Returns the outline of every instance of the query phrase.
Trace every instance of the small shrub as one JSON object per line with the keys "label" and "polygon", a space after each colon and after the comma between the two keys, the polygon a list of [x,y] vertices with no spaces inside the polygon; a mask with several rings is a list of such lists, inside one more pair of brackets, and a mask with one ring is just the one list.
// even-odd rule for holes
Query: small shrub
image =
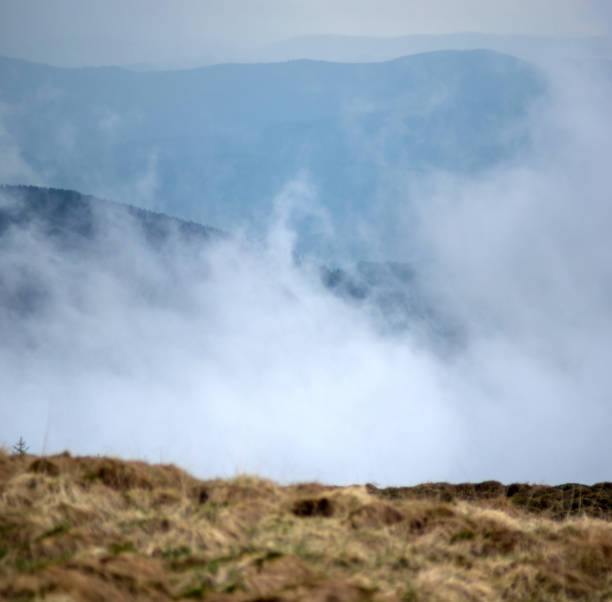
{"label": "small shrub", "polygon": [[18,441],[12,448],[13,455],[23,456],[27,454],[29,447],[21,435]]}

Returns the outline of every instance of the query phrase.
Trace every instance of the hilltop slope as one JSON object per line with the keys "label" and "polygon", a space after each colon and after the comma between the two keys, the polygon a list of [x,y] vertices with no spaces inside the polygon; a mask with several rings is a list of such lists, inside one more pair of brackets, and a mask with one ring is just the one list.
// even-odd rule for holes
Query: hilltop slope
{"label": "hilltop slope", "polygon": [[[282,486],[254,477],[201,481],[174,467],[98,457],[70,457],[69,453],[50,457],[0,455],[0,597],[11,600],[180,600],[185,599],[258,601],[457,600],[609,600],[612,595],[612,563],[611,484],[592,487],[542,488],[523,486],[534,494],[545,492],[557,501],[546,510],[528,512],[516,493],[517,486],[507,488],[494,482],[472,485],[433,484],[399,490],[379,490],[373,486],[332,487],[316,484]],[[591,506],[570,503],[579,498],[592,501]],[[600,518],[588,516],[597,505]]]}
{"label": "hilltop slope", "polygon": [[27,228],[36,225],[48,236],[57,238],[91,240],[103,235],[104,226],[109,226],[111,222],[128,221],[135,226],[153,248],[163,244],[174,234],[185,240],[197,240],[204,242],[224,234],[220,231],[211,227],[179,219],[163,214],[82,194],[76,191],[20,185],[0,185],[0,195],[4,199],[0,204],[0,236],[11,227]]}

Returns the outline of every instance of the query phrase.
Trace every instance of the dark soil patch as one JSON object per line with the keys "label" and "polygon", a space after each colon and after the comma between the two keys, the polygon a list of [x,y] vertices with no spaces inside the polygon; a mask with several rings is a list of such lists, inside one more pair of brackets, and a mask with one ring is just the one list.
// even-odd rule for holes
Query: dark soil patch
{"label": "dark soil patch", "polygon": [[331,517],[334,512],[334,505],[326,496],[321,498],[314,498],[297,500],[293,505],[292,512],[299,517]]}
{"label": "dark soil patch", "polygon": [[54,477],[59,475],[60,471],[59,467],[53,462],[43,457],[35,460],[29,465],[28,470],[30,472],[46,474],[50,476]]}
{"label": "dark soil patch", "polygon": [[612,519],[612,482],[604,482],[589,486],[572,483],[555,486],[551,486],[516,483],[506,486],[496,481],[487,481],[480,483],[472,483],[452,484],[443,482],[422,484],[412,487],[396,487],[378,488],[370,484],[366,487],[370,494],[389,499],[434,499],[445,502],[449,502],[455,499],[474,501],[506,497],[516,506],[534,513],[543,513],[552,518],[559,519],[582,514],[608,520]]}

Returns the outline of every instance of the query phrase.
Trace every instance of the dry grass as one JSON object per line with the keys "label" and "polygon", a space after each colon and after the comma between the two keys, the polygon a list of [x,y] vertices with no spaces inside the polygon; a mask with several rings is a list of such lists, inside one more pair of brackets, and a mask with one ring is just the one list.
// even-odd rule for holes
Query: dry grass
{"label": "dry grass", "polygon": [[313,483],[283,487],[262,479],[247,477],[202,482],[173,466],[156,466],[105,458],[10,456],[0,451],[0,599],[66,601],[192,599],[262,601],[453,600],[612,600],[612,486],[552,488],[521,486],[504,487],[498,483],[467,485],[430,484],[412,488],[378,489],[370,485],[335,488]]}

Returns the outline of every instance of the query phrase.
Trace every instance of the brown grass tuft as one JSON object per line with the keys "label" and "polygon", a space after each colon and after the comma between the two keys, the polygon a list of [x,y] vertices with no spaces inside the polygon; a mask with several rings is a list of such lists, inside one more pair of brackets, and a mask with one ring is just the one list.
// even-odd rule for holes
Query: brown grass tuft
{"label": "brown grass tuft", "polygon": [[227,480],[200,481],[176,467],[96,457],[72,457],[67,453],[51,457],[13,456],[0,451],[0,599],[73,601],[124,600],[299,601],[377,601],[612,600],[612,530],[609,482],[590,487],[574,484],[551,487],[521,484],[506,486],[494,481],[472,484],[432,483],[415,487],[378,489],[375,485],[334,487],[313,483],[283,486],[249,475]]}

